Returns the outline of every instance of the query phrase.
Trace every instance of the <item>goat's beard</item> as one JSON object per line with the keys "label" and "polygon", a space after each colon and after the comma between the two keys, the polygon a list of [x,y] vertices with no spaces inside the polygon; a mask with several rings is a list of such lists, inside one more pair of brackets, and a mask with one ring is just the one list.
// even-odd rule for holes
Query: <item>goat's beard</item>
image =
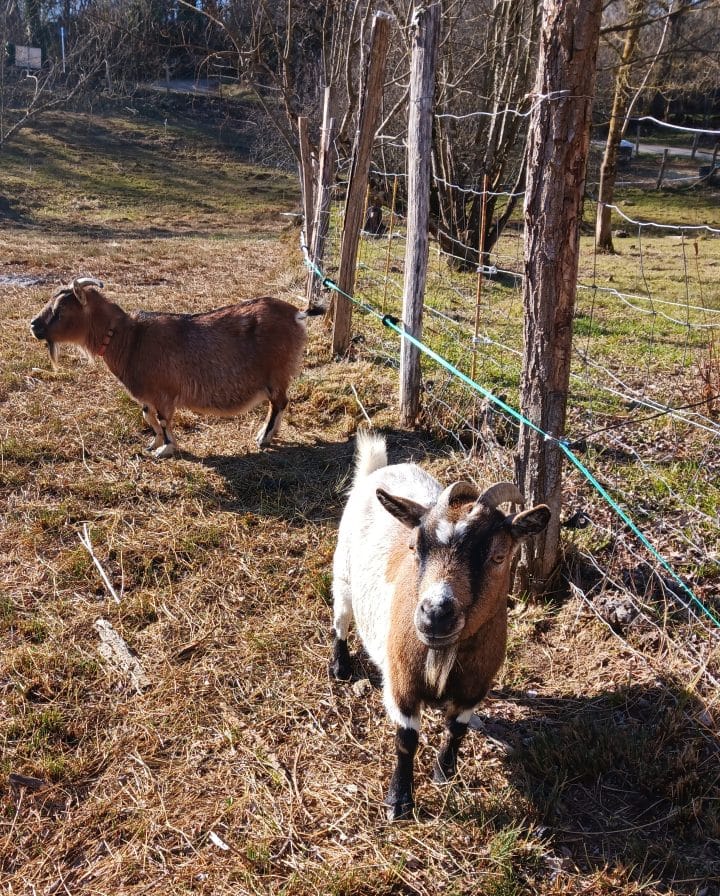
{"label": "goat's beard", "polygon": [[46,342],[50,358],[53,368],[58,367],[59,348],[58,344],[48,339]]}
{"label": "goat's beard", "polygon": [[[58,369],[59,365],[59,361],[60,343],[57,343],[49,339],[45,339],[51,362],[53,369]],[[89,350],[83,345],[78,345],[76,346],[80,353],[87,361],[91,365],[95,365],[95,358],[90,350]]]}

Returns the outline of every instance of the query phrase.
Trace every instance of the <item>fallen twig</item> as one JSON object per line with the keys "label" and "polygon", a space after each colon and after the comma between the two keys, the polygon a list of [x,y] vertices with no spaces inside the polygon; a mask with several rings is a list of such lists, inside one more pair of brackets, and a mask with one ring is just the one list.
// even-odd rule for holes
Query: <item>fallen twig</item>
{"label": "fallen twig", "polygon": [[78,535],[80,541],[83,546],[87,550],[105,585],[116,603],[120,604],[120,598],[117,594],[110,580],[96,556],[93,549],[88,530],[87,524],[83,524],[83,533]]}

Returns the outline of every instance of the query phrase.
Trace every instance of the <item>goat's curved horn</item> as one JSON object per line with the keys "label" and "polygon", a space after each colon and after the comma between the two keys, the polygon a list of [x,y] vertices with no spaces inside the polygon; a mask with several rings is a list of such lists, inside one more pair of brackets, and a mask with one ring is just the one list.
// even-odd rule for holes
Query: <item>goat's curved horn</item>
{"label": "goat's curved horn", "polygon": [[517,486],[511,482],[500,482],[489,487],[478,499],[478,503],[482,503],[491,508],[496,508],[501,504],[506,502],[524,505],[525,501],[524,497]]}
{"label": "goat's curved horn", "polygon": [[477,487],[468,481],[458,481],[446,487],[439,496],[436,504],[436,508],[441,511],[445,511],[454,500],[456,502],[460,500],[475,501],[479,493]]}
{"label": "goat's curved horn", "polygon": [[103,282],[95,278],[87,277],[78,277],[73,280],[69,287],[74,295],[81,305],[85,305],[87,300],[83,292],[83,288],[87,286],[95,286],[99,288],[103,287]]}

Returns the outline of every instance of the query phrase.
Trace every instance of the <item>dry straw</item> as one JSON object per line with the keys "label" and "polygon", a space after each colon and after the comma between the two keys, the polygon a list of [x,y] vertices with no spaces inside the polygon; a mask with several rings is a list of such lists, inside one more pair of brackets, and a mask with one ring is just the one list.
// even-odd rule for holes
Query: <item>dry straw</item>
{"label": "dry straw", "polygon": [[[99,209],[103,235],[52,227],[8,230],[4,257],[12,270],[48,279],[35,287],[9,290],[2,334],[0,456],[0,889],[6,894],[308,894],[551,894],[700,892],[720,876],[716,728],[717,696],[694,684],[686,662],[653,630],[637,624],[618,639],[584,602],[570,595],[549,606],[513,606],[508,661],[462,752],[459,781],[441,788],[429,780],[442,721],[429,713],[417,763],[418,821],[389,827],[381,805],[394,749],[374,671],[362,656],[355,656],[356,688],[328,678],[331,559],[352,458],[352,435],[366,417],[387,430],[393,459],[416,458],[441,478],[497,479],[512,457],[498,444],[471,456],[425,432],[395,431],[395,374],[369,327],[347,363],[330,362],[322,324],[313,320],[306,367],[294,388],[279,445],[261,454],[252,446],[259,415],[221,420],[184,414],[177,420],[186,454],[162,463],[144,455],[139,413],[106,370],[65,351],[56,373],[26,323],[46,299],[58,274],[100,273],[125,308],[199,310],[260,291],[292,296],[301,282],[295,239],[274,213],[230,225],[224,212],[202,211],[213,240],[187,222],[188,234],[138,240],[134,225]],[[100,654],[99,619],[114,632],[149,680],[135,685],[127,669]],[[663,631],[691,642],[698,634],[686,620],[663,619]],[[571,479],[570,500],[583,501],[582,489]],[[586,569],[583,590],[597,598]],[[718,645],[707,661],[717,674]]]}

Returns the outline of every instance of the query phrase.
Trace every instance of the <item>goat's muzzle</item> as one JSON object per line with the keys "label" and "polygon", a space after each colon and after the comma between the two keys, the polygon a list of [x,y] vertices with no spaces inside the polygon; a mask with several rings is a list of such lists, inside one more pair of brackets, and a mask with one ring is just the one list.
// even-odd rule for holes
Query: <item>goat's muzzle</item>
{"label": "goat's muzzle", "polygon": [[57,366],[58,356],[58,345],[52,340],[48,338],[46,326],[42,316],[38,316],[31,321],[30,326],[31,331],[35,338],[46,342],[51,362],[54,368]]}
{"label": "goat's muzzle", "polygon": [[414,621],[418,636],[425,645],[434,649],[450,646],[455,643],[465,624],[464,615],[458,606],[451,588],[445,583],[434,586],[418,604],[415,612]]}
{"label": "goat's muzzle", "polygon": [[46,339],[46,330],[44,322],[40,316],[38,316],[31,321],[30,328],[33,335],[39,340]]}

